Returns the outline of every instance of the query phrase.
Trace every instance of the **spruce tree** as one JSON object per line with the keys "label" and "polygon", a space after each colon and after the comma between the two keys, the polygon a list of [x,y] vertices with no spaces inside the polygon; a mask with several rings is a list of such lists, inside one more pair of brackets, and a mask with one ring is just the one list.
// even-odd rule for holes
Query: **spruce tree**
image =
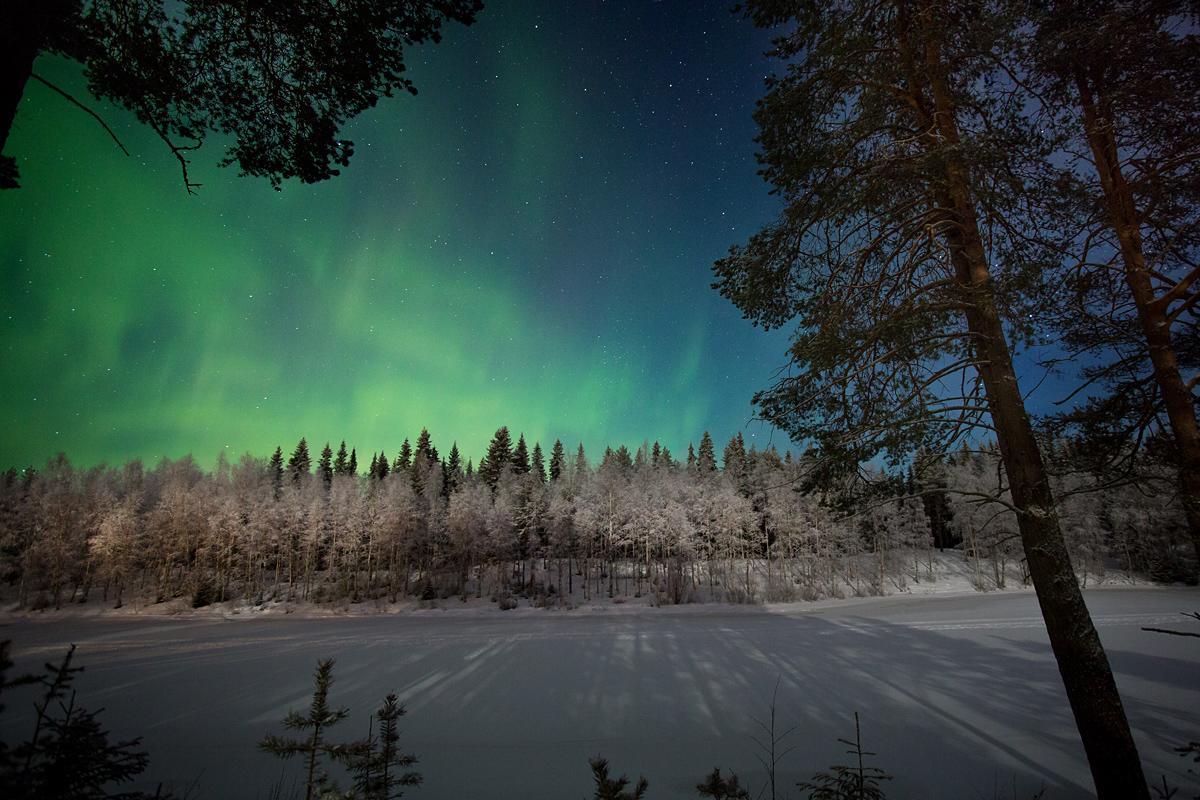
{"label": "spruce tree", "polygon": [[293,482],[299,482],[302,476],[306,476],[310,474],[311,470],[311,459],[306,440],[302,436],[288,462],[288,470]]}
{"label": "spruce tree", "polygon": [[8,657],[9,641],[0,644],[0,692],[21,686],[36,685],[42,687],[41,697],[33,703],[34,718],[31,738],[11,748],[0,741],[0,796],[8,800],[76,800],[80,798],[121,798],[125,800],[149,800],[150,796],[139,792],[115,791],[110,794],[111,784],[127,783],[143,772],[148,764],[148,754],[140,749],[141,740],[110,742],[97,717],[97,713],[78,707],[72,683],[83,668],[71,666],[76,646],[71,646],[58,664],[46,663],[44,674],[23,676],[9,681],[6,672],[13,665]]}
{"label": "spruce tree", "polygon": [[748,479],[751,460],[746,451],[742,434],[738,432],[728,443],[723,454],[723,468],[725,472],[732,481],[734,486],[744,495],[748,495]]}
{"label": "spruce tree", "polygon": [[385,453],[381,450],[376,466],[375,475],[378,480],[383,480],[389,474],[390,466]]}
{"label": "spruce tree", "polygon": [[502,426],[495,433],[490,443],[486,454],[479,467],[479,475],[494,493],[500,477],[504,470],[511,467],[513,455],[512,450],[511,438],[507,427]]}
{"label": "spruce tree", "polygon": [[412,462],[409,469],[411,483],[414,493],[418,496],[423,496],[427,484],[430,471],[436,468],[441,469],[441,460],[436,449],[432,444],[430,435],[427,429],[422,428],[412,458]]}
{"label": "spruce tree", "polygon": [[369,479],[374,480],[378,479],[378,465],[379,459],[378,454],[373,453],[369,468],[368,475]]}
{"label": "spruce tree", "polygon": [[594,800],[642,800],[645,796],[648,786],[647,780],[640,776],[632,792],[625,791],[631,782],[625,774],[615,779],[609,777],[608,759],[597,757],[588,761],[592,771],[595,784],[594,791]]}
{"label": "spruce tree", "polygon": [[348,466],[348,474],[352,477],[357,477],[357,461],[356,450],[352,448],[350,455]]}
{"label": "spruce tree", "polygon": [[349,474],[349,464],[345,441],[343,440],[340,445],[333,466],[333,470],[335,475],[343,476]]}
{"label": "spruce tree", "polygon": [[544,484],[547,479],[543,454],[539,443],[535,442],[531,457],[531,471],[540,483]]}
{"label": "spruce tree", "polygon": [[448,459],[445,463],[444,476],[444,490],[447,495],[453,494],[463,482],[464,476],[460,452],[455,441],[452,446]]}
{"label": "spruce tree", "polygon": [[856,740],[838,738],[838,742],[853,748],[845,752],[852,757],[850,764],[839,764],[831,767],[829,772],[819,772],[809,781],[798,783],[797,787],[808,793],[810,800],[840,800],[844,798],[856,800],[885,800],[885,794],[880,783],[893,777],[878,767],[866,765],[866,758],[877,753],[863,750],[858,713],[854,712]]}
{"label": "spruce tree", "polygon": [[304,733],[303,738],[295,739],[269,734],[258,744],[261,750],[286,760],[298,755],[303,759],[305,775],[305,800],[312,800],[332,795],[337,796],[338,790],[327,771],[326,764],[332,762],[350,765],[363,750],[363,743],[338,744],[327,741],[328,730],[348,717],[348,709],[330,707],[327,696],[333,682],[333,659],[319,661],[314,676],[314,690],[307,715],[293,710],[288,712],[283,722],[285,729]]}
{"label": "spruce tree", "polygon": [[[731,773],[728,778],[723,778],[719,768],[714,768],[713,772],[707,776],[705,780],[696,786],[696,790],[701,797],[709,797],[715,800],[750,800],[750,794],[745,788],[741,787],[738,776]],[[852,796],[855,800],[859,798]]]}
{"label": "spruce tree", "polygon": [[404,438],[397,460],[398,470],[407,470],[411,468],[413,452],[410,444],[408,438]]}
{"label": "spruce tree", "polygon": [[393,692],[385,698],[383,706],[374,714],[379,725],[379,736],[370,736],[355,759],[352,767],[355,788],[361,800],[397,800],[403,796],[402,787],[419,786],[423,779],[420,773],[410,769],[418,760],[414,755],[401,753],[398,746],[399,740],[398,721],[406,712]]}
{"label": "spruce tree", "polygon": [[519,435],[518,442],[512,456],[512,463],[515,472],[519,474],[526,474],[531,470],[527,447],[523,433]]}
{"label": "spruce tree", "polygon": [[696,468],[696,456],[693,444],[689,442],[686,460],[686,468],[690,471]]}
{"label": "spruce tree", "polygon": [[663,445],[659,458],[659,465],[664,468],[671,468],[676,466],[669,448]]}
{"label": "spruce tree", "polygon": [[333,461],[333,452],[328,442],[322,452],[318,462],[317,472],[323,481],[327,486],[331,483],[334,472]]}
{"label": "spruce tree", "polygon": [[746,457],[746,452],[743,438],[740,432],[733,436],[726,446],[723,455],[723,468],[726,472],[739,473],[745,467]]}
{"label": "spruce tree", "polygon": [[474,477],[475,472],[472,460],[468,458],[468,461],[464,473],[465,478],[469,479]]}
{"label": "spruce tree", "polygon": [[437,450],[432,444],[431,437],[427,429],[423,428],[419,435],[417,445],[413,454],[414,460],[417,455],[424,455],[428,463],[440,462],[440,457]]}
{"label": "spruce tree", "polygon": [[578,446],[574,466],[574,473],[577,480],[581,480],[587,475],[589,467],[585,453],[583,444],[581,442]]}
{"label": "spruce tree", "polygon": [[270,460],[268,468],[273,490],[273,496],[276,501],[280,500],[282,488],[283,466],[283,459],[281,447],[277,447]]}
{"label": "spruce tree", "polygon": [[423,496],[427,484],[427,480],[430,469],[436,466],[440,468],[440,464],[431,461],[425,450],[418,449],[415,453],[408,474],[414,495],[418,497]]}
{"label": "spruce tree", "polygon": [[556,439],[552,449],[549,465],[549,478],[551,482],[558,481],[562,475],[565,467],[565,455],[563,446],[560,440]]}
{"label": "spruce tree", "polygon": [[633,466],[633,459],[627,446],[622,443],[613,454],[613,460],[619,468],[626,472],[632,470]]}
{"label": "spruce tree", "polygon": [[659,442],[655,439],[651,452],[651,463],[652,467],[656,468],[660,466],[660,461],[662,450]]}
{"label": "spruce tree", "polygon": [[702,473],[711,473],[716,471],[717,467],[715,456],[715,450],[713,441],[708,431],[705,431],[702,436],[699,450],[696,456],[696,468]]}

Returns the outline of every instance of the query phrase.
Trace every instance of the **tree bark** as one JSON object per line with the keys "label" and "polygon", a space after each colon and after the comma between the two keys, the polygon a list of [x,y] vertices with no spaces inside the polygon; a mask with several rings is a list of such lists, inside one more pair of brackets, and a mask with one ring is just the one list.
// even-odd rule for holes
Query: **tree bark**
{"label": "tree bark", "polygon": [[957,109],[946,76],[933,19],[936,12],[933,0],[924,5],[926,32],[920,56],[928,79],[933,109],[932,117],[923,120],[935,147],[950,152],[944,163],[945,183],[935,191],[937,206],[950,209],[951,223],[947,237],[953,269],[969,308],[966,315],[968,329],[974,336],[979,368],[1018,519],[1021,537],[1048,636],[1089,762],[1099,800],[1148,800],[1149,794],[1141,763],[1105,651],[1085,605],[1062,535],[1044,463],[1025,407],[995,297],[968,171],[956,153],[960,138],[957,126]]}
{"label": "tree bark", "polygon": [[1182,502],[1196,556],[1200,561],[1200,428],[1195,411],[1195,402],[1181,374],[1176,352],[1172,345],[1168,303],[1156,298],[1145,259],[1138,213],[1131,188],[1122,173],[1111,114],[1103,113],[1105,103],[1102,96],[1098,97],[1086,75],[1079,69],[1075,75],[1085,132],[1103,193],[1110,227],[1118,239],[1125,280],[1134,303],[1152,367],[1154,379],[1159,388],[1177,449]]}

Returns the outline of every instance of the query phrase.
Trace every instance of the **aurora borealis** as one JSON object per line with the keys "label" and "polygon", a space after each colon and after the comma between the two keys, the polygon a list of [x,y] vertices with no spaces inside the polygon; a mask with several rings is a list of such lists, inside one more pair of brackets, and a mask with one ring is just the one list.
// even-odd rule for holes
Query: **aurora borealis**
{"label": "aurora borealis", "polygon": [[[422,94],[385,100],[342,132],[358,149],[343,175],[312,187],[290,181],[277,193],[266,182],[217,168],[222,142],[213,137],[192,160],[200,194],[188,197],[171,154],[128,113],[95,103],[134,156],[126,158],[91,119],[40,85],[29,83],[7,151],[19,158],[24,188],[0,193],[0,464],[39,464],[60,450],[81,464],[192,455],[207,464],[221,451],[262,455],[305,436],[317,446],[344,439],[361,453],[394,449],[425,426],[445,451],[454,439],[475,460],[501,423],[533,440],[599,447],[658,438],[679,454],[707,428],[719,442],[739,430],[761,444],[772,432],[751,420],[750,398],[784,361],[785,335],[757,332],[711,287],[710,263],[772,216],[775,205],[755,174],[752,109],[766,73],[766,35],[730,14],[726,2],[491,3],[474,26],[448,28],[443,44],[410,51],[411,74]],[[35,68],[85,98],[76,66],[43,58]]]}

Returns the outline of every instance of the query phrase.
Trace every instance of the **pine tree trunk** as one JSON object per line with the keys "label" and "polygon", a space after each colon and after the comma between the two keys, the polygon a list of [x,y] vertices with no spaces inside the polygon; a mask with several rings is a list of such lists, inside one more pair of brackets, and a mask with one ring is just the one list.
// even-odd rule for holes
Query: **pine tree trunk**
{"label": "pine tree trunk", "polygon": [[1110,114],[1102,113],[1103,98],[1097,98],[1086,76],[1079,72],[1074,77],[1079,94],[1085,132],[1104,195],[1110,226],[1118,239],[1126,283],[1134,302],[1152,366],[1154,379],[1159,388],[1178,453],[1181,496],[1196,557],[1200,561],[1200,424],[1197,420],[1194,399],[1180,372],[1178,358],[1171,340],[1167,297],[1156,298],[1145,259],[1138,214],[1130,187],[1122,172]]}
{"label": "pine tree trunk", "polygon": [[[1082,596],[1061,531],[1041,453],[1024,404],[996,302],[967,169],[955,153],[960,140],[953,95],[945,78],[940,45],[935,35],[926,35],[920,55],[935,105],[933,119],[925,121],[940,150],[946,155],[945,182],[931,199],[953,214],[947,236],[952,264],[968,307],[965,317],[975,345],[988,404],[1017,515],[1021,537],[1051,645],[1091,768],[1099,800],[1148,800],[1149,795],[1140,760],[1107,657]],[[931,20],[937,12],[935,0],[928,0],[923,11]]]}

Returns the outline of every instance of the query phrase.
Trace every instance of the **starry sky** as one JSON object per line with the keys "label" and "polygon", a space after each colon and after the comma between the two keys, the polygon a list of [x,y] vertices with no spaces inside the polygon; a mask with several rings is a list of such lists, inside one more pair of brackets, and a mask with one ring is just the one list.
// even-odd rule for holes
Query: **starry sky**
{"label": "starry sky", "polygon": [[[751,397],[785,360],[786,334],[757,331],[711,288],[711,263],[775,215],[777,205],[755,173],[752,110],[767,72],[768,35],[730,13],[728,0],[611,0],[494,2],[469,29],[451,25],[442,44],[409,50],[409,74],[422,93],[384,101],[343,130],[358,152],[340,177],[310,187],[291,181],[278,193],[265,182],[218,168],[221,140],[211,139],[194,158],[192,177],[204,186],[188,197],[171,154],[127,113],[98,102],[95,106],[133,153],[124,157],[92,119],[40,85],[29,83],[6,151],[18,157],[24,188],[0,195],[0,465],[39,464],[60,450],[82,465],[193,455],[207,465],[220,453],[265,455],[304,436],[317,446],[344,439],[361,453],[394,450],[426,426],[443,453],[453,440],[475,460],[501,423],[533,440],[598,447],[660,439],[680,457],[706,428],[720,443],[741,429],[750,441],[787,446],[787,438],[752,419]],[[43,56],[34,69],[83,97],[78,68]]]}

